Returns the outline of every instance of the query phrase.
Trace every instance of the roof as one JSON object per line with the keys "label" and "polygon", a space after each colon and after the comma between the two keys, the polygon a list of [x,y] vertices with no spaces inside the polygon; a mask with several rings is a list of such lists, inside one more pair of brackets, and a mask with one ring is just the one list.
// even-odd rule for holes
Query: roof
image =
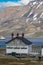
{"label": "roof", "polygon": [[43,38],[26,38],[32,42],[32,45],[41,46],[43,46]]}
{"label": "roof", "polygon": [[5,48],[6,47],[5,42],[4,40],[0,40],[0,48]]}
{"label": "roof", "polygon": [[0,36],[0,40],[1,38],[2,40],[6,38],[2,36]]}
{"label": "roof", "polygon": [[39,46],[43,46],[43,42],[32,42],[32,45]]}
{"label": "roof", "polygon": [[3,40],[4,41],[0,40],[0,45],[5,45],[5,41]]}
{"label": "roof", "polygon": [[20,37],[15,37],[7,42],[5,43],[8,43],[16,39],[20,40],[26,44],[27,45],[33,44],[32,43],[32,42],[23,37],[19,36]]}
{"label": "roof", "polygon": [[[43,46],[43,38],[27,38],[25,39],[33,43],[32,44],[32,45]],[[1,41],[0,44],[0,45],[4,45],[2,44],[4,41],[5,44],[11,40],[11,37],[6,37],[4,40],[0,40]]]}
{"label": "roof", "polygon": [[43,42],[43,38],[26,38],[32,42]]}

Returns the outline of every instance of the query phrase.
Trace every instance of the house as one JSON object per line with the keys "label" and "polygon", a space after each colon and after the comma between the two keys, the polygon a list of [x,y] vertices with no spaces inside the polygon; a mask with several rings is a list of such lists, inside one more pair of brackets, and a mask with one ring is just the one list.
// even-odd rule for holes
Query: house
{"label": "house", "polygon": [[25,38],[23,32],[21,36],[19,36],[18,32],[16,37],[13,36],[13,33],[12,35],[12,39],[10,41],[6,42],[6,54],[10,54],[16,56],[21,56],[19,57],[23,56],[27,56],[26,57],[31,53],[32,49],[32,42],[28,40]]}
{"label": "house", "polygon": [[5,37],[1,36],[0,37],[0,48],[5,48]]}
{"label": "house", "polygon": [[1,55],[6,53],[4,52],[6,51],[5,48],[6,47],[5,43],[5,39],[0,39],[0,53]]}
{"label": "house", "polygon": [[43,57],[43,38],[28,38],[28,41],[29,39],[32,43],[32,51],[30,55],[36,56],[40,56]]}

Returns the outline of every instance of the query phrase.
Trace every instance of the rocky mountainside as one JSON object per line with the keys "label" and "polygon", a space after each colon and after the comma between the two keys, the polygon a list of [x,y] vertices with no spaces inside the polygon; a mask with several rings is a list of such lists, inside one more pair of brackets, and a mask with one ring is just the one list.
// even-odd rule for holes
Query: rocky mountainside
{"label": "rocky mountainside", "polygon": [[26,38],[27,37],[43,37],[43,0],[38,1],[40,0],[37,1],[37,0],[33,1],[32,1],[27,4],[29,5],[23,6],[15,6],[6,8],[1,12],[0,13],[0,35],[6,36],[10,36],[11,33],[14,32],[14,34],[19,33],[21,34],[22,32],[25,33]]}

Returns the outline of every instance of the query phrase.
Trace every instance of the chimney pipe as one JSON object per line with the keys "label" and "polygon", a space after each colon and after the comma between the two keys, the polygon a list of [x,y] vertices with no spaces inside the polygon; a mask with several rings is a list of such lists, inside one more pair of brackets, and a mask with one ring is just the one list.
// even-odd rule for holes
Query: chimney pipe
{"label": "chimney pipe", "polygon": [[11,33],[12,39],[14,38],[14,33]]}
{"label": "chimney pipe", "polygon": [[22,37],[24,37],[24,33],[22,33]]}
{"label": "chimney pipe", "polygon": [[17,37],[19,37],[19,33],[17,33]]}

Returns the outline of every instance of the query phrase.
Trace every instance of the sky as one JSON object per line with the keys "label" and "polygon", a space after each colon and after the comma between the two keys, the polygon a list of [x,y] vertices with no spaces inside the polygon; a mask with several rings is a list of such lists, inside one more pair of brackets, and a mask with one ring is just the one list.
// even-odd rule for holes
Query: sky
{"label": "sky", "polygon": [[31,1],[33,0],[0,0],[0,9],[3,8],[11,6],[17,6],[26,5]]}
{"label": "sky", "polygon": [[10,1],[17,2],[21,0],[19,0],[0,0],[0,2],[6,2]]}

